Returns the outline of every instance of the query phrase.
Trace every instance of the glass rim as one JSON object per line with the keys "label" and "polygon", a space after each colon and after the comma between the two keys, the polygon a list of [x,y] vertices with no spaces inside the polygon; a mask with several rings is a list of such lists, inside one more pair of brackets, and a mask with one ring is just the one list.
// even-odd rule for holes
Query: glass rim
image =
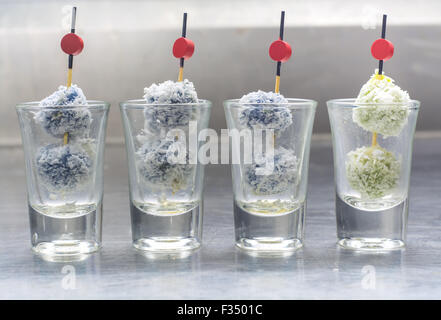
{"label": "glass rim", "polygon": [[279,107],[285,107],[295,109],[316,108],[318,102],[314,100],[310,99],[292,98],[285,98],[289,101],[286,103],[270,103],[266,102],[258,103],[239,103],[240,99],[232,99],[224,100],[223,103],[225,107],[230,107],[234,108],[247,107],[270,106]]}
{"label": "glass rim", "polygon": [[92,110],[109,109],[110,103],[104,101],[96,100],[87,100],[87,105],[73,104],[64,105],[44,106],[40,106],[40,101],[35,101],[20,103],[16,105],[16,110],[21,110],[38,111],[46,109],[46,110],[61,109],[59,108],[68,109],[85,109]]}
{"label": "glass rim", "polygon": [[145,99],[134,99],[132,100],[127,100],[119,103],[120,107],[126,109],[144,109],[147,107],[159,107],[163,106],[172,107],[202,107],[211,108],[212,106],[212,102],[208,100],[202,99],[198,99],[198,103],[183,103],[163,104],[151,103],[147,103]]}
{"label": "glass rim", "polygon": [[419,109],[421,102],[417,100],[412,99],[405,103],[356,103],[356,98],[343,98],[341,99],[333,99],[329,100],[326,102],[328,106],[338,107],[343,108],[349,108],[369,106],[398,106],[407,107],[410,109]]}

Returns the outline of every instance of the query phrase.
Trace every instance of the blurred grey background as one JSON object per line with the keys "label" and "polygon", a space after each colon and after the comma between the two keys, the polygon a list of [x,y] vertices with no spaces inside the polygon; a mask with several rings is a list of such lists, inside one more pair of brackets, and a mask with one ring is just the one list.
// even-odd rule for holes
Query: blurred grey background
{"label": "blurred grey background", "polygon": [[195,55],[186,62],[184,76],[194,82],[199,96],[214,102],[211,127],[218,130],[226,127],[224,117],[222,101],[229,98],[239,98],[249,91],[274,89],[275,63],[268,57],[268,48],[271,42],[277,39],[280,11],[286,9],[286,23],[285,38],[293,47],[293,56],[282,68],[281,92],[287,97],[315,99],[319,102],[314,129],[314,134],[329,134],[328,117],[325,103],[327,99],[354,97],[378,65],[370,54],[370,45],[380,34],[381,14],[388,13],[387,38],[395,44],[395,56],[385,63],[385,73],[395,79],[399,86],[409,91],[412,98],[423,101],[417,128],[420,134],[434,134],[441,129],[439,106],[441,70],[441,0],[404,1],[394,0],[383,1],[331,0],[274,0],[270,1],[252,0],[235,1],[179,0],[126,1],[118,0],[61,1],[35,0],[0,0],[0,144],[20,144],[19,129],[14,107],[19,102],[40,100],[66,82],[67,57],[60,49],[60,38],[70,30],[70,11],[73,4],[78,7],[77,32],[85,41],[85,50],[74,59],[73,79],[83,90],[88,98],[108,101],[112,104],[108,130],[108,142],[118,143],[123,141],[118,101],[142,97],[144,87],[156,82],[178,78],[178,61],[172,55],[171,51],[174,40],[180,36],[182,14],[185,10],[189,14],[187,36],[196,43]]}

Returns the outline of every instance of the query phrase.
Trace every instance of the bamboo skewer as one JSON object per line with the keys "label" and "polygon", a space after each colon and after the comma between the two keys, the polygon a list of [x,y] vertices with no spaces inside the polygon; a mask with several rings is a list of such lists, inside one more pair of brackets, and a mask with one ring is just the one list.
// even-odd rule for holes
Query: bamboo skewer
{"label": "bamboo skewer", "polygon": [[[184,62],[184,57],[181,57],[180,60],[180,64],[178,78],[178,82],[182,82],[183,80]],[[182,36],[184,38],[186,37],[187,21],[187,13],[184,13],[183,16]]]}
{"label": "bamboo skewer", "polygon": [[[279,93],[280,91],[280,80],[281,66],[282,62],[281,61],[277,61],[276,70],[275,89],[275,93]],[[285,15],[285,11],[282,11],[281,13],[280,30],[279,39],[283,41],[284,33],[284,25]]]}
{"label": "bamboo skewer", "polygon": [[[384,78],[383,71],[383,60],[379,60],[379,66],[378,73],[376,76],[376,77],[378,80],[382,80]],[[386,29],[387,15],[384,14],[383,17],[382,25],[382,29],[381,38],[384,39],[385,39],[386,33]],[[374,131],[372,137],[372,141],[371,145],[374,146],[378,145],[377,144],[377,138],[378,134],[375,132]]]}
{"label": "bamboo skewer", "polygon": [[[71,87],[72,83],[72,79],[73,59],[73,55],[69,53],[68,60],[68,69],[67,84],[67,88]],[[71,28],[71,33],[75,33],[76,15],[76,7],[73,7],[72,11]],[[64,145],[67,145],[69,141],[69,133],[67,132],[65,133],[64,134],[63,141]]]}

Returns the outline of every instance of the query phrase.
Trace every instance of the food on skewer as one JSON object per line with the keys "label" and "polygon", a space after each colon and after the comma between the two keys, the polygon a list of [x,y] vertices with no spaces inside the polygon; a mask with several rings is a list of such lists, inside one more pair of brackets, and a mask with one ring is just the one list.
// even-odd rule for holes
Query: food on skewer
{"label": "food on skewer", "polygon": [[65,133],[68,132],[71,139],[76,137],[83,136],[89,131],[92,120],[90,111],[86,109],[82,110],[78,108],[72,109],[62,107],[67,106],[88,106],[87,101],[82,89],[75,85],[69,87],[61,86],[52,94],[41,101],[39,106],[44,108],[53,107],[53,110],[42,110],[37,112],[35,116],[36,121],[41,124],[48,133],[53,136],[59,138],[63,138]]}
{"label": "food on skewer", "polygon": [[371,199],[380,198],[389,194],[397,185],[401,172],[401,161],[391,152],[379,146],[376,135],[380,134],[385,137],[392,136],[398,136],[406,124],[409,113],[408,104],[410,100],[409,94],[394,84],[394,80],[383,74],[383,61],[391,58],[395,49],[392,43],[385,39],[386,23],[387,16],[383,14],[382,37],[374,42],[371,48],[372,55],[379,61],[379,69],[361,89],[355,103],[356,107],[352,110],[353,121],[365,130],[372,132],[372,141],[371,146],[364,146],[349,152],[346,161],[346,175],[350,186],[364,197]]}
{"label": "food on skewer", "polygon": [[[378,74],[374,74],[366,84],[364,84],[355,102],[357,106],[353,111],[353,121],[359,125],[364,129],[371,132],[375,132],[381,134],[385,137],[390,136],[398,136],[405,125],[410,111],[407,106],[410,100],[409,94],[395,84],[393,79],[384,75],[380,78]],[[363,104],[370,104],[364,107]]]}
{"label": "food on skewer", "polygon": [[186,79],[182,81],[175,82],[170,80],[157,84],[153,84],[149,87],[144,89],[144,98],[148,104],[158,104],[158,106],[153,108],[148,108],[144,111],[146,120],[145,128],[150,131],[159,130],[163,128],[172,128],[188,126],[189,122],[192,118],[194,112],[189,108],[186,110],[182,108],[175,108],[168,105],[173,104],[179,104],[198,103],[198,98],[193,83]]}
{"label": "food on skewer", "polygon": [[172,141],[166,141],[154,144],[154,145],[144,144],[137,152],[138,162],[138,166],[141,176],[145,181],[154,186],[156,185],[160,187],[165,186],[171,187],[174,192],[176,192],[185,187],[196,165],[189,165],[187,156],[184,164],[170,162],[170,160],[173,152],[170,147],[174,143],[176,147],[176,142]]}
{"label": "food on skewer", "polygon": [[136,153],[139,174],[145,182],[161,189],[171,189],[173,193],[186,188],[194,175],[196,166],[188,164],[188,153],[184,164],[170,162],[170,154],[176,151],[171,147],[186,147],[178,138],[173,141],[166,140],[168,130],[188,127],[190,121],[197,118],[197,111],[190,105],[185,108],[182,104],[198,103],[197,93],[192,82],[183,78],[184,60],[189,59],[194,51],[194,43],[186,37],[187,13],[184,12],[182,32],[182,37],[176,40],[173,47],[173,55],[180,60],[178,82],[169,80],[158,84],[154,84],[144,89],[144,98],[150,106],[144,110],[145,122],[144,126],[145,132],[137,138],[141,144]]}
{"label": "food on skewer", "polygon": [[375,146],[362,147],[348,153],[346,164],[346,175],[350,185],[353,189],[358,191],[364,196],[370,198],[378,198],[382,197],[391,191],[396,185],[400,177],[400,172],[401,164],[392,153],[377,145]]}
{"label": "food on skewer", "polygon": [[266,159],[263,155],[253,164],[244,166],[245,174],[245,180],[255,194],[260,195],[268,195],[277,194],[286,191],[291,186],[297,184],[298,172],[298,161],[293,151],[280,147],[274,151],[274,158],[273,169],[271,173],[258,174],[258,169],[262,170],[267,167]]}
{"label": "food on skewer", "polygon": [[[276,75],[275,88],[274,92],[267,92],[260,90],[246,94],[238,102],[244,106],[239,116],[240,124],[246,128],[256,130],[273,130],[275,138],[279,136],[293,123],[291,110],[284,105],[290,102],[280,92],[280,84],[281,64],[289,59],[292,53],[292,50],[289,44],[283,40],[285,11],[282,11],[281,16],[279,39],[273,42],[270,47],[269,52],[270,57],[276,62]],[[278,194],[286,191],[289,186],[297,183],[298,169],[298,161],[294,151],[280,146],[275,146],[274,153],[274,169],[270,172],[265,173],[259,172],[264,168],[268,168],[268,163],[265,155],[257,155],[257,159],[251,164],[244,165],[244,180],[253,193],[259,195],[269,195]],[[276,138],[273,143],[276,144]]]}
{"label": "food on skewer", "polygon": [[[289,101],[284,96],[279,93],[260,91],[250,93],[242,97],[239,101],[239,103],[247,105],[240,115],[240,124],[247,127],[250,129],[273,129],[276,136],[292,124],[292,116],[289,108],[282,106]],[[269,103],[266,106],[265,103]],[[279,107],[278,104],[282,104]]]}
{"label": "food on skewer", "polygon": [[90,155],[79,144],[73,145],[50,145],[39,149],[36,159],[39,177],[46,187],[52,192],[64,192],[76,189],[88,181],[92,165],[92,161]]}
{"label": "food on skewer", "polygon": [[72,21],[71,32],[64,36],[61,42],[61,49],[68,54],[68,77],[67,86],[59,86],[58,90],[41,101],[38,106],[43,108],[35,113],[35,121],[51,136],[59,139],[59,143],[52,143],[38,149],[35,159],[39,178],[48,191],[55,193],[63,193],[76,191],[89,180],[93,164],[94,152],[93,140],[88,138],[92,121],[91,112],[81,106],[87,106],[88,102],[82,90],[76,85],[72,85],[73,56],[80,54],[84,46],[83,40],[75,34],[76,6],[72,12]]}

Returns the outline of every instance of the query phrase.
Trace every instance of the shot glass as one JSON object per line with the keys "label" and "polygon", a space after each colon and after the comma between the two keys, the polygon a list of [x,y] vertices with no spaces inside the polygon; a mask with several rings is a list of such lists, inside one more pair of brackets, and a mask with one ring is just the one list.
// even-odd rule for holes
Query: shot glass
{"label": "shot glass", "polygon": [[29,212],[32,249],[37,253],[50,257],[76,256],[94,252],[101,248],[103,187],[103,158],[105,135],[109,104],[101,101],[89,101],[87,106],[67,105],[48,107],[40,107],[38,102],[21,103],[16,107],[21,130],[26,170],[28,208]]}
{"label": "shot glass", "polygon": [[198,134],[208,126],[211,109],[211,102],[206,100],[200,100],[196,103],[182,104],[147,104],[145,100],[130,100],[120,104],[124,127],[129,174],[129,188],[133,246],[137,249],[146,252],[158,253],[181,252],[195,249],[201,246],[202,236],[203,201],[202,195],[203,191],[204,165],[198,162],[197,156],[199,147]]}
{"label": "shot glass", "polygon": [[[332,134],[334,161],[334,170],[336,201],[336,212],[338,244],[344,248],[360,250],[387,250],[400,248],[405,246],[409,201],[408,196],[412,154],[413,139],[420,102],[413,100],[408,103],[392,104],[355,104],[355,99],[340,99],[327,101]],[[385,131],[389,136],[369,131],[369,126],[373,126]],[[372,112],[379,112],[383,115],[372,123]],[[361,121],[366,129],[360,126]]]}
{"label": "shot glass", "polygon": [[232,173],[234,200],[234,217],[236,246],[242,249],[258,252],[287,252],[296,250],[303,245],[306,204],[310,142],[317,102],[312,100],[296,99],[288,99],[288,103],[279,104],[263,103],[241,103],[237,100],[226,100],[224,104],[229,134],[232,138]]}

